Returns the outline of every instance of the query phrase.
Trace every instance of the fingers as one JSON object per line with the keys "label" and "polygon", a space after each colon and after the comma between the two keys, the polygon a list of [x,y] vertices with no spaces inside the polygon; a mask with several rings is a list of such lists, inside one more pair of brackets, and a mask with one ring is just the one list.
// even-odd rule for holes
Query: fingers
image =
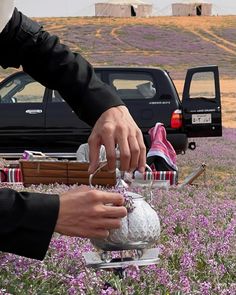
{"label": "fingers", "polygon": [[97,121],[89,138],[90,158],[90,165],[89,172],[93,173],[96,169],[98,165],[100,146],[102,143],[105,147],[108,164],[108,168],[110,171],[114,171],[116,167],[116,157],[115,146],[118,144],[120,151],[120,169],[123,171],[131,171],[138,168],[141,172],[145,171],[146,157],[146,151],[141,130],[139,129],[128,110],[125,106],[117,106],[109,109],[103,113]]}
{"label": "fingers", "polygon": [[146,158],[146,149],[145,145],[143,141],[143,137],[141,132],[136,132],[138,133],[134,135],[132,134],[127,137],[127,138],[121,134],[118,139],[118,143],[120,151],[120,155],[121,171],[126,171],[130,172],[135,170],[137,169],[141,172],[145,172]]}
{"label": "fingers", "polygon": [[117,142],[119,148],[120,154],[120,167],[117,167],[122,171],[128,171],[130,170],[130,166],[131,156],[130,148],[127,136],[123,135],[122,132],[118,135]]}
{"label": "fingers", "polygon": [[89,160],[90,164],[88,170],[89,173],[93,173],[97,168],[99,164],[99,160],[100,146],[99,138],[95,136],[90,136],[88,140],[89,150]]}
{"label": "fingers", "polygon": [[120,219],[112,218],[101,218],[99,219],[94,219],[90,221],[90,222],[86,224],[86,231],[91,231],[95,232],[100,230],[107,231],[112,229],[116,229],[120,228],[121,224],[121,220]]}
{"label": "fingers", "polygon": [[[81,185],[79,188],[68,191],[70,192],[63,193],[61,194],[68,194],[68,193],[75,198],[83,198],[85,203],[90,204],[100,204],[104,205],[111,204],[115,206],[122,206],[124,203],[124,198],[121,194],[117,193],[103,191],[91,189],[90,187],[85,185]],[[83,193],[82,195],[80,194]]]}
{"label": "fingers", "polygon": [[140,130],[137,135],[137,139],[139,147],[139,152],[140,150],[139,154],[138,165],[137,167],[139,171],[143,173],[145,171],[146,165],[146,147],[143,140],[143,136]]}
{"label": "fingers", "polygon": [[[122,171],[133,171],[139,167],[139,159],[141,164],[145,167],[145,164],[142,163],[146,161],[146,154],[145,145],[143,144],[144,149],[142,149],[142,157],[140,160],[140,148],[139,143],[135,135],[130,135],[125,128],[120,128],[119,132],[108,128],[106,133],[106,137],[102,140],[106,150],[106,155],[108,163],[108,170],[113,171],[116,167],[116,153],[115,148],[116,144],[118,144],[120,153],[120,167],[117,167]],[[142,144],[142,139],[141,142]]]}
{"label": "fingers", "polygon": [[95,212],[94,210],[95,216],[100,216],[105,218],[109,217],[110,218],[122,218],[126,216],[127,215],[127,211],[125,207],[123,206],[124,202],[124,198],[122,195],[114,193],[110,193],[98,192],[100,194],[100,198],[99,196],[98,199],[102,204],[102,205],[97,206]]}
{"label": "fingers", "polygon": [[109,171],[114,171],[116,167],[116,157],[115,142],[113,132],[111,127],[108,131],[107,129],[106,135],[103,140],[103,143],[105,147],[106,153],[107,162],[108,166],[107,166]]}
{"label": "fingers", "polygon": [[60,205],[57,222],[55,227],[55,231],[62,234],[73,236],[78,236],[90,238],[100,237],[102,238],[108,236],[108,230],[119,228],[121,225],[121,219],[127,215],[127,209],[123,206],[124,198],[121,194],[94,190],[86,186],[82,186],[75,190],[71,190],[60,194]]}
{"label": "fingers", "polygon": [[124,207],[107,206],[103,206],[105,207],[103,213],[102,213],[104,217],[115,218],[124,218],[127,214],[127,209]]}
{"label": "fingers", "polygon": [[100,191],[96,191],[97,193],[97,200],[104,204],[104,205],[109,204],[113,204],[115,206],[122,206],[124,203],[124,198],[121,194],[115,193],[106,192]]}
{"label": "fingers", "polygon": [[136,137],[132,136],[129,139],[129,147],[131,152],[130,155],[131,155],[130,162],[130,170],[124,170],[131,172],[138,168],[140,153],[139,145],[137,140]]}
{"label": "fingers", "polygon": [[82,186],[78,189],[73,191],[75,198],[80,196],[77,193],[86,192],[86,195],[83,196],[84,200],[84,201],[87,205],[85,206],[89,206],[90,214],[95,218],[99,217],[122,218],[126,216],[127,215],[127,211],[125,207],[123,206],[124,202],[124,198],[121,194],[102,191],[92,189],[87,186]]}
{"label": "fingers", "polygon": [[120,228],[121,224],[121,220],[120,219],[106,218],[101,218],[103,219],[96,220],[96,224],[94,225],[94,229],[95,228],[99,230],[99,229],[103,229],[107,230],[116,229]]}

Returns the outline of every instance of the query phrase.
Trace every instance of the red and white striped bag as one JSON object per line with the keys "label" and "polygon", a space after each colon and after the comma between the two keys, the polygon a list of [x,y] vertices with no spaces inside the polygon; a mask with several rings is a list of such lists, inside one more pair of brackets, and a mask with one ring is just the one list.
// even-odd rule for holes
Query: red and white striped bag
{"label": "red and white striped bag", "polygon": [[19,168],[2,168],[0,172],[1,172],[1,182],[22,182],[22,178],[21,169]]}

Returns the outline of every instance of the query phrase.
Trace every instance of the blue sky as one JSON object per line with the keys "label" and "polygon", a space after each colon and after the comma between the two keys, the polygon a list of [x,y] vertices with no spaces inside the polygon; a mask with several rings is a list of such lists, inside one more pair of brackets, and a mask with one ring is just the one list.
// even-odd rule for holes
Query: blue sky
{"label": "blue sky", "polygon": [[[26,0],[16,0],[16,5],[21,11],[29,16],[85,16],[89,16],[94,15],[94,3],[99,2],[103,2],[103,0],[42,0],[38,1]],[[224,0],[226,1],[218,0],[207,1],[213,4],[213,14],[225,15],[230,14],[236,14],[236,0]],[[171,3],[178,2],[182,2],[177,0],[173,1],[169,0],[159,0],[154,1],[150,0],[146,0],[154,5],[154,15],[171,15]],[[108,0],[104,0],[105,3]]]}

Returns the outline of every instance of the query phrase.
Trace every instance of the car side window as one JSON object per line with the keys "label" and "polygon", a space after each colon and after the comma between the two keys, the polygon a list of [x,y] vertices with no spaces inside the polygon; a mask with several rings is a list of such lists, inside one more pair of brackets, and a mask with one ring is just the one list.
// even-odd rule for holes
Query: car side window
{"label": "car side window", "polygon": [[[51,101],[52,103],[65,102],[65,101],[57,90],[52,90],[52,99]],[[100,80],[102,76],[100,72],[96,72],[96,76],[97,75]]]}
{"label": "car side window", "polygon": [[189,95],[190,99],[195,99],[202,98],[210,100],[214,100],[216,96],[214,73],[212,72],[201,72],[197,73],[194,73],[191,82]]}
{"label": "car side window", "polygon": [[45,87],[28,76],[22,76],[14,79],[5,84],[0,90],[0,103],[9,103],[7,104],[14,103],[42,103],[43,101],[44,94],[45,90]]}
{"label": "car side window", "polygon": [[111,73],[109,76],[109,83],[117,92],[121,97],[121,98],[125,100],[132,99],[152,99],[156,94],[156,89],[154,85],[153,79],[151,75],[146,73],[141,73],[135,72],[137,73]]}

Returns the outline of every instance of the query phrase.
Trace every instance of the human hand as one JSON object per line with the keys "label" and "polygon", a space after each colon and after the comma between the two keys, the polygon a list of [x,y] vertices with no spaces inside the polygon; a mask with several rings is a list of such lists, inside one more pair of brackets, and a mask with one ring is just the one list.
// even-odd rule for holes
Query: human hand
{"label": "human hand", "polygon": [[114,171],[116,167],[116,155],[115,148],[118,143],[120,154],[120,171],[132,171],[137,169],[141,172],[145,172],[146,156],[146,149],[141,131],[136,124],[125,106],[119,106],[117,107],[113,107],[104,112],[97,121],[90,136],[88,141],[89,147],[89,155],[90,161],[89,172],[93,173],[98,166],[100,146],[103,144],[106,150],[106,155],[108,163],[108,168],[110,171]]}
{"label": "human hand", "polygon": [[68,191],[60,195],[60,206],[58,218],[55,231],[62,234],[70,236],[77,236],[87,238],[104,238],[108,237],[110,229],[115,229],[120,227],[121,223],[120,219],[126,216],[127,212],[126,208],[122,206],[124,202],[123,196],[117,193],[111,193],[92,189],[86,186],[82,186],[77,189]]}

